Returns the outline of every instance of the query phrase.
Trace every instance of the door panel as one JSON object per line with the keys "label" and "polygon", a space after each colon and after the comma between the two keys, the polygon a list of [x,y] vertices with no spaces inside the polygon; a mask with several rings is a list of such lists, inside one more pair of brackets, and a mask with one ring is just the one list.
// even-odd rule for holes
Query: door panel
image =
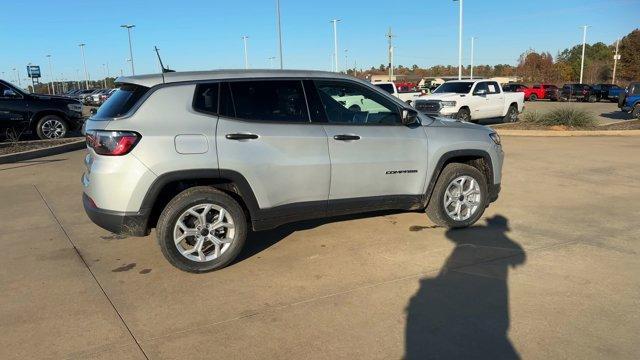
{"label": "door panel", "polygon": [[[378,197],[382,202],[385,195],[414,195],[421,194],[426,176],[427,160],[427,138],[423,126],[405,126],[400,123],[400,107],[392,100],[376,91],[358,83],[343,81],[316,81],[315,86],[327,118],[324,126],[328,139],[331,164],[331,182],[329,200],[371,197]],[[360,98],[359,103],[367,105],[355,110],[346,99]],[[330,202],[330,207],[337,202]]]}
{"label": "door panel", "polygon": [[[260,209],[269,209],[294,203],[319,202],[318,206],[325,210],[329,190],[330,178],[330,165],[328,145],[325,131],[321,126],[310,123],[301,82],[289,80],[265,80],[261,81],[240,81],[221,84],[220,113],[216,131],[216,139],[220,169],[234,170],[242,174],[252,188]],[[226,96],[225,92],[230,90],[232,96]],[[228,106],[227,101],[233,102]]]}

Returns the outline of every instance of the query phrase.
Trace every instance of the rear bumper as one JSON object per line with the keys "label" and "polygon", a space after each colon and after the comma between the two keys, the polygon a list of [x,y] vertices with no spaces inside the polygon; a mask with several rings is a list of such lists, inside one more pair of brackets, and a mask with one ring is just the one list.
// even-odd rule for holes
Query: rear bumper
{"label": "rear bumper", "polygon": [[94,202],[83,192],[83,203],[86,214],[96,225],[113,233],[125,235],[138,236],[144,236],[148,234],[147,228],[148,214],[133,212],[123,212],[101,209],[95,206]]}

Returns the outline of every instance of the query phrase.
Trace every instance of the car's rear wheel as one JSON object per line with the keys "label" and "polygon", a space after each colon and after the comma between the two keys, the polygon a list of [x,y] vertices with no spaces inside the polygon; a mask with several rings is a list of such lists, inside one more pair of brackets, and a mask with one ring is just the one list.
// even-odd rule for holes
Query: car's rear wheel
{"label": "car's rear wheel", "polygon": [[54,115],[46,115],[41,118],[38,122],[36,126],[36,130],[37,136],[41,139],[45,140],[50,139],[56,139],[65,137],[68,129],[67,124],[63,119],[58,116]]}
{"label": "car's rear wheel", "polygon": [[535,102],[537,99],[537,95],[535,94],[531,94],[529,98],[529,99],[531,102]]}
{"label": "car's rear wheel", "polygon": [[468,122],[472,120],[471,119],[470,110],[467,108],[460,108],[456,116],[457,119],[459,120]]}
{"label": "car's rear wheel", "polygon": [[437,225],[452,228],[457,228],[470,226],[478,220],[482,215],[486,207],[488,196],[487,186],[485,176],[476,168],[467,164],[457,163],[450,163],[444,168],[437,181],[426,210],[427,216]]}
{"label": "car's rear wheel", "polygon": [[508,110],[506,115],[504,116],[503,121],[504,122],[516,122],[518,119],[518,111],[516,107],[517,106],[511,105]]}
{"label": "car's rear wheel", "polygon": [[163,254],[170,263],[183,271],[199,273],[217,270],[227,265],[235,259],[240,252],[246,240],[247,230],[246,218],[243,209],[233,198],[222,192],[210,187],[203,186],[190,188],[180,193],[170,201],[160,215],[157,226],[157,239]]}
{"label": "car's rear wheel", "polygon": [[598,100],[597,99],[596,95],[589,95],[587,99],[588,102],[590,103],[594,103]]}

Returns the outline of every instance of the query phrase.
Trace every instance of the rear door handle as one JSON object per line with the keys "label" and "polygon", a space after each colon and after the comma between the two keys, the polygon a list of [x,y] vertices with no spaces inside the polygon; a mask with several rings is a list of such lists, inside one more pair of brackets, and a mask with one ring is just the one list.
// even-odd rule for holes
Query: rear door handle
{"label": "rear door handle", "polygon": [[257,139],[259,135],[254,134],[238,133],[233,133],[231,134],[227,134],[226,133],[225,138],[231,140],[240,140]]}
{"label": "rear door handle", "polygon": [[335,135],[334,138],[336,140],[342,141],[355,140],[359,140],[360,138],[361,137],[357,135],[341,134],[339,135]]}

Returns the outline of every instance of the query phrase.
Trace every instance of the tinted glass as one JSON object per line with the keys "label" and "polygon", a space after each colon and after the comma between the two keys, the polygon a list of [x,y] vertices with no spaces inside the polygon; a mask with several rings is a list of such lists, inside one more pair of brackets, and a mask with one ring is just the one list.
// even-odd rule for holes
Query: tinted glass
{"label": "tinted glass", "polygon": [[219,104],[219,115],[230,117],[235,117],[235,111],[231,96],[229,83],[221,83],[220,87]]}
{"label": "tinted glass", "polygon": [[394,86],[391,84],[375,84],[375,86],[376,86],[391,94],[395,93],[394,92]]}
{"label": "tinted glass", "polygon": [[235,114],[237,118],[260,121],[283,122],[309,122],[308,118],[305,99],[301,81],[291,81],[287,80],[279,81],[275,80],[273,81],[257,81],[235,82],[230,83],[232,97],[235,110]]}
{"label": "tinted glass", "polygon": [[473,82],[449,82],[443,84],[437,88],[434,92],[435,93],[468,93],[473,85]]}
{"label": "tinted glass", "polygon": [[218,103],[219,83],[214,83],[212,84],[205,84],[197,85],[196,88],[193,103],[193,108],[197,111],[215,114],[219,113],[218,112]]}
{"label": "tinted glass", "polygon": [[127,113],[134,105],[149,89],[149,88],[141,86],[129,84],[124,84],[116,91],[111,95],[103,105],[99,107],[95,117],[102,118],[118,117]]}
{"label": "tinted glass", "polygon": [[315,81],[317,91],[326,113],[328,123],[360,125],[397,125],[401,124],[398,108],[394,103],[380,94],[363,86],[346,82],[320,81]]}
{"label": "tinted glass", "polygon": [[486,82],[480,82],[475,86],[474,90],[474,94],[475,94],[482,90],[486,91],[488,94],[489,90]]}

